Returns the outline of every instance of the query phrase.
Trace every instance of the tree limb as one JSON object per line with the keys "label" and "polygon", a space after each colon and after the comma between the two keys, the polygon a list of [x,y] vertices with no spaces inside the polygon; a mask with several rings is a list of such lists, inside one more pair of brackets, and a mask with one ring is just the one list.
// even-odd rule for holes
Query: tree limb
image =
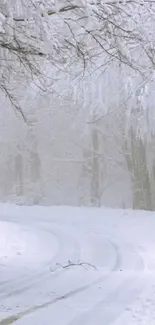
{"label": "tree limb", "polygon": [[[71,6],[66,6],[59,9],[58,13],[61,13],[74,10],[76,9],[80,9],[82,7],[75,5],[69,5]],[[14,19],[13,17],[14,21],[18,22],[22,22],[26,20],[22,17],[14,17]],[[49,16],[56,14],[57,14],[57,12],[53,10],[48,10],[47,13]],[[42,13],[42,17],[44,16]]]}

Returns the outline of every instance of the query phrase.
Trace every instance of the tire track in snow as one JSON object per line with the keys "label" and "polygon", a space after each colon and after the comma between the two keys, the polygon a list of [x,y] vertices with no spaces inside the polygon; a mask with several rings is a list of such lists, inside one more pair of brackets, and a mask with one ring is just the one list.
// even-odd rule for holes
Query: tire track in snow
{"label": "tire track in snow", "polygon": [[[53,305],[71,298],[77,297],[86,292],[88,295],[92,294],[95,286],[102,284],[102,290],[113,281],[113,279],[117,274],[121,270],[123,274],[129,270],[130,270],[129,274],[125,276],[130,277],[132,272],[137,271],[137,272],[142,271],[143,273],[143,261],[137,251],[136,252],[132,245],[128,244],[128,251],[123,247],[124,243],[118,243],[115,240],[114,242],[107,238],[107,242],[113,247],[114,256],[114,260],[113,264],[106,275],[99,276],[97,280],[91,282],[91,283],[72,289],[72,288],[67,292],[61,295],[42,304],[38,304],[37,306],[33,306],[24,311],[13,316],[5,319],[0,322],[0,325],[11,324],[17,320],[22,318],[25,316]],[[64,254],[68,261],[68,253],[74,258],[81,258],[80,254],[81,244],[78,238],[78,231],[76,234],[73,232],[72,236],[69,237],[69,232],[63,224],[63,231],[58,223],[55,227],[55,231],[46,229],[50,226],[50,228],[54,228],[53,222],[48,222],[46,227],[40,225],[42,230],[53,233],[57,236],[59,243],[61,242],[58,255],[56,256],[56,260],[64,258]],[[111,294],[108,290],[105,292],[106,298],[101,297],[100,301],[95,301],[95,294],[93,304],[88,311],[87,316],[91,318],[89,315],[99,309],[102,304],[108,309],[108,301],[113,301],[111,308],[114,308],[116,301],[116,296],[120,294],[120,305],[124,300],[126,304],[130,303],[130,297],[135,291],[135,297],[139,291],[139,286],[136,290],[136,285],[133,277],[130,282],[129,278],[125,279],[119,275],[120,283],[119,289],[113,290],[113,288]],[[50,278],[51,280],[57,278],[58,281],[61,276],[63,278],[65,272],[69,271],[65,269],[60,270],[51,276],[48,271],[45,271],[45,268],[54,263],[53,259],[49,263],[44,265],[41,277],[39,271],[37,278],[35,273],[31,278],[32,282],[29,286],[29,277],[27,278],[28,286],[23,287],[17,282],[11,292],[11,295],[21,294],[30,287],[35,284],[35,279],[37,282],[42,281]],[[83,320],[82,316],[85,319],[86,314],[75,318],[73,325],[77,323],[77,325],[80,318],[80,325]],[[125,293],[127,282],[128,284],[128,288],[124,297],[121,294],[122,289]],[[10,291],[8,287],[9,291],[6,296],[1,297],[4,298],[10,296]],[[120,307],[119,307],[115,316],[121,311]],[[107,319],[109,318],[108,313],[112,311],[107,311]],[[72,254],[69,253],[72,246]],[[130,284],[134,287],[132,289]],[[66,246],[66,241],[68,243]]]}
{"label": "tire track in snow", "polygon": [[112,292],[106,294],[104,298],[97,303],[95,303],[93,307],[88,311],[84,312],[69,323],[68,325],[95,325],[93,324],[101,325],[105,323],[106,324],[110,324],[117,319],[118,316],[123,312],[124,312],[125,308],[131,304],[133,304],[135,300],[139,295],[141,293],[142,289],[141,285],[142,283],[143,282],[139,281],[139,277],[134,277],[126,280],[122,282],[122,283],[116,290],[112,290]]}
{"label": "tire track in snow", "polygon": [[[47,274],[46,276],[45,273],[39,272],[41,273],[33,274],[32,278],[29,277],[23,280],[23,278],[13,284],[13,287],[10,288],[10,283],[8,286],[4,286],[5,293],[0,296],[1,300],[12,296],[12,297],[18,294],[22,294],[23,292],[31,287],[31,285],[39,281],[42,281],[49,277],[50,279],[51,275]],[[100,277],[96,280],[91,283],[90,283],[79,288],[74,289],[55,299],[57,301],[64,299],[68,299],[66,298],[68,297],[88,289],[88,288],[106,280],[109,275],[109,271],[108,274],[105,275]],[[76,248],[73,252],[73,257],[75,258],[80,257],[79,254],[80,251],[78,247],[78,251],[77,253],[77,248],[75,245],[75,238],[71,237],[68,248],[70,249],[70,245],[72,245],[72,247],[76,247]],[[113,267],[110,271],[115,270],[120,267],[119,266],[119,260],[118,253],[115,249],[111,243],[110,244],[113,248],[115,255],[115,262]],[[53,280],[57,278],[64,277],[64,272],[67,272],[67,270],[63,269],[58,271],[61,271],[54,274],[53,274],[51,280]],[[62,240],[61,247],[65,248],[65,245],[66,237],[59,232],[59,236],[61,236],[61,242]],[[40,305],[39,304],[38,309],[43,307],[44,306]],[[27,282],[28,280],[28,285],[25,286],[25,281]],[[54,304],[51,301],[46,304]],[[24,281],[24,286],[20,283]],[[64,250],[62,253],[63,257],[64,255]],[[68,233],[67,235],[67,241],[68,239]],[[58,235],[58,232],[55,233]],[[32,283],[30,281],[31,278]],[[34,279],[35,276],[35,281]]]}
{"label": "tire track in snow", "polygon": [[[57,253],[49,262],[44,264],[41,270],[37,272],[35,271],[30,275],[22,276],[16,280],[14,279],[4,283],[1,283],[0,288],[0,299],[4,299],[15,295],[20,294],[32,287],[32,285],[34,285],[48,278],[51,278],[50,268],[52,267],[55,268],[56,264],[56,263],[60,262],[62,258],[64,258],[65,255],[69,260],[73,256],[80,259],[79,250],[74,238],[70,236],[70,240],[69,241],[69,236],[62,233],[46,229],[45,231],[51,234],[56,237],[59,244],[59,249]],[[57,270],[51,275],[54,277],[60,276],[57,274]],[[65,271],[62,269],[58,269],[59,273],[61,273]],[[71,246],[73,249],[72,254],[71,251]],[[67,252],[67,257],[66,255]]]}
{"label": "tire track in snow", "polygon": [[[140,291],[139,285],[137,281],[140,277],[133,277],[126,275],[122,282],[121,275],[119,278],[120,284],[118,288],[109,293],[105,293],[105,297],[98,302],[93,304],[95,305],[87,312],[79,316],[69,324],[72,325],[81,324],[87,324],[86,322],[89,318],[92,319],[92,315],[95,313],[96,316],[96,310],[99,310],[100,306],[103,308],[103,304],[106,312],[104,315],[106,315],[106,319],[110,322],[110,319],[114,319],[121,311],[122,307],[121,303],[123,302],[125,306],[130,303],[133,298],[133,293],[136,298]],[[107,288],[112,281],[113,277],[117,276],[117,266],[121,267],[117,260],[117,263],[109,274],[102,276],[98,279],[90,284],[79,287],[75,290],[71,290],[63,295],[42,304],[37,305],[26,310],[24,312],[18,313],[15,315],[2,320],[0,323],[0,325],[7,325],[11,324],[27,315],[28,315],[37,311],[48,307],[54,305],[54,304],[74,297],[88,290],[88,293],[90,296],[92,287],[93,287],[101,283],[106,282]],[[117,303],[117,297],[119,297],[119,301],[120,305],[115,313],[111,314],[112,310]],[[110,308],[106,307],[111,304]],[[118,248],[116,249],[117,253],[118,253]],[[104,290],[104,284],[103,286],[103,292]],[[95,320],[94,320],[92,324],[93,325]],[[119,259],[120,262],[120,256]],[[120,265],[123,266],[123,264]],[[103,322],[103,316],[102,319]],[[125,291],[125,296],[124,294]],[[95,294],[94,297],[95,299]]]}
{"label": "tire track in snow", "polygon": [[[110,241],[111,246],[112,246],[115,253],[115,262],[111,270],[107,273],[101,276],[99,276],[97,280],[93,281],[90,283],[82,286],[75,289],[72,289],[60,296],[43,304],[38,304],[37,306],[29,308],[26,310],[13,316],[9,317],[6,319],[1,321],[0,324],[0,325],[5,324],[12,324],[14,321],[23,317],[38,310],[43,309],[60,301],[65,300],[71,297],[71,298],[93,287],[102,283],[108,279],[112,271],[113,272],[119,270],[120,263],[120,258],[119,253],[114,244]],[[67,273],[67,270],[63,269],[61,273],[57,274],[59,280],[59,276],[64,276],[64,272],[66,271]],[[14,295],[15,293],[13,292],[12,294]]]}
{"label": "tire track in snow", "polygon": [[[92,298],[88,311],[84,312],[69,323],[69,325],[87,325],[85,324],[92,325],[96,324],[101,325],[104,323],[109,324],[115,320],[125,308],[127,306],[135,300],[142,290],[143,281],[140,278],[141,274],[143,279],[144,271],[145,271],[144,262],[140,254],[133,246],[128,244],[123,244],[120,248],[117,243],[111,242],[115,250],[118,257],[115,265],[111,273],[107,276],[106,283],[102,285],[103,297],[98,299],[98,291],[94,292],[88,291]],[[114,286],[120,282],[119,286],[115,289],[111,287],[114,279]],[[117,270],[120,270],[120,274],[118,274]],[[87,296],[84,298],[87,299]]]}
{"label": "tire track in snow", "polygon": [[35,312],[38,310],[40,310],[52,305],[60,301],[65,300],[69,298],[71,298],[80,293],[82,293],[86,290],[91,288],[91,287],[96,285],[106,280],[109,276],[110,275],[105,275],[100,278],[92,283],[87,285],[85,285],[74,290],[72,290],[66,293],[65,294],[54,299],[44,303],[45,304],[39,304],[33,307],[31,307],[24,311],[16,314],[16,315],[11,316],[0,321],[0,325],[9,325],[22,318],[25,316]]}

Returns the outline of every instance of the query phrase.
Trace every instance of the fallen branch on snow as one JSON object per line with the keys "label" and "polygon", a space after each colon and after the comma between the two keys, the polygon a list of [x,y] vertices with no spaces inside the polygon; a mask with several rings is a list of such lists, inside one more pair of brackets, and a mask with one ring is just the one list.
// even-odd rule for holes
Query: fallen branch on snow
{"label": "fallen branch on snow", "polygon": [[[60,263],[56,263],[56,265],[58,265],[62,267],[64,269],[77,266],[81,266],[85,268],[87,267],[85,266],[88,266],[96,270],[97,268],[93,265],[90,263],[86,262],[82,262],[78,261],[78,263],[74,263],[69,260],[68,259],[68,264],[64,265],[63,265]],[[56,271],[50,268],[50,271],[52,272]]]}

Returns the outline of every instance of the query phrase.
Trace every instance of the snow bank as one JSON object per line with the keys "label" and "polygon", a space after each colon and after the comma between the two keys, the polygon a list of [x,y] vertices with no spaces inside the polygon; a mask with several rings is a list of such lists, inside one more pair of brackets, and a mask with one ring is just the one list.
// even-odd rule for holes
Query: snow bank
{"label": "snow bank", "polygon": [[25,231],[19,226],[12,223],[2,222],[1,220],[0,225],[0,265],[5,265],[8,263],[12,262],[16,259],[19,259],[19,256],[23,255],[26,250],[27,246],[25,235]]}
{"label": "snow bank", "polygon": [[[58,243],[56,238],[54,234],[45,232],[40,229],[35,229],[32,223],[30,226],[22,224],[15,222],[1,220],[0,223],[0,282],[7,281],[16,277],[17,278],[18,274],[27,274],[42,268],[46,266],[57,253],[58,247]],[[10,209],[10,218],[13,218],[13,215]],[[0,219],[4,219],[4,216]]]}

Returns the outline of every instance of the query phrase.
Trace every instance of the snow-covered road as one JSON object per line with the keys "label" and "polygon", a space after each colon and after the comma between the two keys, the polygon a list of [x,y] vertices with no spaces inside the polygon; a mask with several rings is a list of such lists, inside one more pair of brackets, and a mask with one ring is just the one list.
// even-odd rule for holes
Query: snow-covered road
{"label": "snow-covered road", "polygon": [[70,208],[66,207],[53,208],[33,207],[29,208],[10,205],[0,205],[0,325],[14,324],[21,325],[52,325],[99,325],[103,324],[124,325],[155,324],[155,214],[148,212],[139,212],[105,209]]}

